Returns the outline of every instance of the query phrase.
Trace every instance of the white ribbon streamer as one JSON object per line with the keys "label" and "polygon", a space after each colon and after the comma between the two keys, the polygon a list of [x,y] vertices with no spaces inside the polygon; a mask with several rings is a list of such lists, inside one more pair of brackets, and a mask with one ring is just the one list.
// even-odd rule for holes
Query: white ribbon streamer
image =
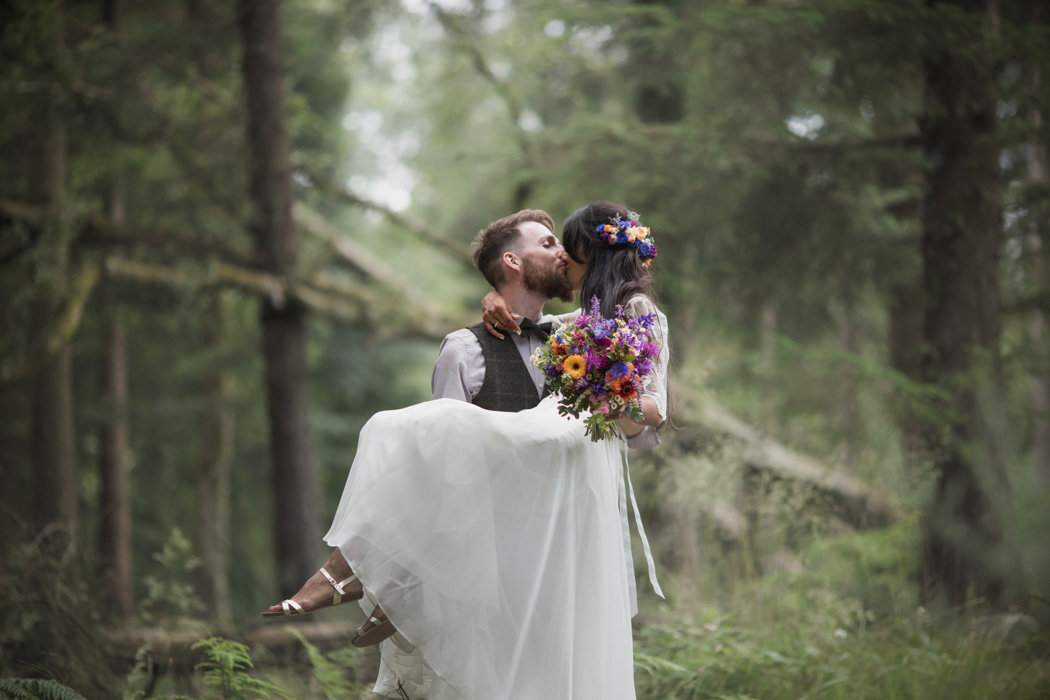
{"label": "white ribbon streamer", "polygon": [[[626,443],[622,443],[623,447],[621,451],[622,457],[623,473],[626,479],[627,489],[634,514],[635,523],[642,546],[648,569],[648,577],[655,593],[663,599],[665,596],[658,582],[656,574],[656,568],[650,545],[644,530],[641,517],[632,483],[630,477]],[[622,515],[626,521],[626,512]]]}

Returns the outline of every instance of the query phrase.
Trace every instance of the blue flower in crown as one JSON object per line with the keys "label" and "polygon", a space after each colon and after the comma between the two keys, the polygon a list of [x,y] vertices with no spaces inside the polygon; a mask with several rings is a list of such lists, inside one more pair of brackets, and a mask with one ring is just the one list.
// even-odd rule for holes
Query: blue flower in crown
{"label": "blue flower in crown", "polygon": [[656,247],[651,237],[649,228],[643,226],[636,220],[637,215],[631,212],[629,219],[621,219],[618,215],[611,223],[597,225],[596,230],[602,240],[612,246],[625,246],[635,248],[647,267],[657,256]]}

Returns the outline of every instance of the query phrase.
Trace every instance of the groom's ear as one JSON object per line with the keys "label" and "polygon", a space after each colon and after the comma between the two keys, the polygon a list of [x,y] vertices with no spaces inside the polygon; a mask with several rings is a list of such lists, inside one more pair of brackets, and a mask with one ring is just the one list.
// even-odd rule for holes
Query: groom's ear
{"label": "groom's ear", "polygon": [[521,259],[516,253],[509,251],[505,251],[502,255],[502,261],[505,266],[516,271],[521,271]]}

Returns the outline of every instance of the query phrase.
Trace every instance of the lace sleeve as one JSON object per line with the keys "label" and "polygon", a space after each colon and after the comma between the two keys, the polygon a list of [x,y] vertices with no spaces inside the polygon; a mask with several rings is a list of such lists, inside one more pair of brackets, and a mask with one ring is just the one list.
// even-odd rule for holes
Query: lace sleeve
{"label": "lace sleeve", "polygon": [[543,320],[548,320],[554,323],[554,326],[557,327],[573,321],[581,314],[580,309],[576,309],[572,311],[557,315],[544,315]]}
{"label": "lace sleeve", "polygon": [[657,314],[657,320],[653,327],[654,342],[660,347],[660,353],[653,367],[653,371],[648,378],[642,395],[651,397],[655,401],[661,420],[666,420],[667,412],[667,375],[669,359],[669,347],[668,340],[669,332],[667,318],[648,297],[640,295],[629,300],[625,307],[625,311],[628,316],[637,317],[653,313]]}

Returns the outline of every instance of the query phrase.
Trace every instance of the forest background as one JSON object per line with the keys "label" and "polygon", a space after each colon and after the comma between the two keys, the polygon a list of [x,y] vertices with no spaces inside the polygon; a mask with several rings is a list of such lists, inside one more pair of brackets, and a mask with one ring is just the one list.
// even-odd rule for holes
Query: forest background
{"label": "forest background", "polygon": [[[251,1],[14,0],[0,9],[0,329],[0,676],[0,693],[30,686],[12,678],[50,678],[88,697],[235,693],[212,685],[193,642],[216,635],[248,642],[268,686],[235,662],[226,671],[259,694],[363,698],[375,654],[345,651],[356,620],[340,608],[294,628],[259,624],[258,611],[291,592],[323,561],[320,538],[339,498],[360,427],[373,412],[429,399],[429,373],[441,336],[477,318],[485,284],[469,263],[469,241],[486,222],[526,206],[546,209],[559,221],[591,199],[621,200],[640,213],[658,241],[657,290],[672,327],[674,422],[655,451],[630,457],[668,600],[660,602],[641,585],[642,613],[636,621],[636,674],[639,697],[1045,697],[1050,687],[1046,626],[1050,619],[1050,342],[1050,188],[1047,165],[1050,47],[1045,3],[1019,0],[669,0]],[[212,640],[212,663],[238,654]]]}

